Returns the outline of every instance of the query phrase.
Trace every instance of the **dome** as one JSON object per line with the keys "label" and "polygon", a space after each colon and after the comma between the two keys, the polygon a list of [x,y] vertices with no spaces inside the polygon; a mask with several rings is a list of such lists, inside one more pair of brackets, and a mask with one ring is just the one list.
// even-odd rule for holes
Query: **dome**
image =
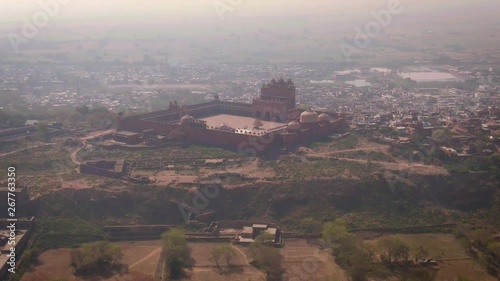
{"label": "dome", "polygon": [[188,114],[187,114],[183,116],[180,120],[181,125],[184,124],[192,123],[194,120],[194,118]]}
{"label": "dome", "polygon": [[318,120],[321,122],[326,122],[330,121],[330,116],[324,113],[323,113],[318,116]]}
{"label": "dome", "polygon": [[304,111],[300,116],[300,122],[303,123],[314,123],[318,122],[318,115],[317,113],[310,110],[306,110],[308,111]]}
{"label": "dome", "polygon": [[290,130],[299,130],[301,128],[299,123],[296,121],[290,121],[292,122],[288,123],[287,128]]}

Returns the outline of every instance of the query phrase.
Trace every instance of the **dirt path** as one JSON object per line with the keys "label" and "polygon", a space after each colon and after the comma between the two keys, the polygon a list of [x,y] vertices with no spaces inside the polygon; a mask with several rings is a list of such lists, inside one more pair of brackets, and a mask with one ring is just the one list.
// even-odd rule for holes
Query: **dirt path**
{"label": "dirt path", "polygon": [[70,154],[70,157],[73,163],[77,164],[75,165],[79,165],[81,164],[78,160],[77,155],[80,150],[86,147],[86,141],[104,135],[111,133],[115,131],[116,130],[112,129],[110,130],[102,131],[98,131],[91,134],[87,136],[80,138],[80,140],[82,143],[81,147],[80,147],[74,151]]}
{"label": "dirt path", "polygon": [[156,253],[161,251],[161,247],[160,247],[156,249],[147,256],[144,258],[136,262],[128,267],[130,269],[139,264],[143,262],[151,257],[156,254]]}
{"label": "dirt path", "polygon": [[319,156],[325,156],[342,153],[351,152],[370,150],[379,150],[384,152],[388,149],[388,145],[379,145],[375,146],[370,146],[362,147],[351,149],[335,150],[324,152],[320,152],[308,154],[305,156],[314,156],[312,157]]}
{"label": "dirt path", "polygon": [[253,269],[264,279],[261,280],[266,280],[266,275],[254,268],[253,267],[250,263],[248,258],[245,253],[235,246],[231,244],[232,247],[244,257],[246,265]]}
{"label": "dirt path", "polygon": [[164,250],[160,250],[160,253],[157,260],[156,265],[155,271],[153,275],[153,278],[158,281],[163,280],[164,280],[164,276],[163,275],[165,271],[164,269],[165,263],[165,252]]}
{"label": "dirt path", "polygon": [[[398,163],[379,161],[374,161],[373,159],[372,163],[382,165],[385,169],[390,170],[402,171],[400,170],[409,171],[419,174],[432,175],[448,175],[448,171],[443,167],[439,166],[409,163],[408,162],[404,163],[400,162]],[[337,157],[338,160],[355,162],[365,164],[368,162],[366,159],[355,159],[351,158]],[[329,158],[330,153],[324,153],[328,155],[313,154],[307,155],[311,156],[323,158]]]}
{"label": "dirt path", "polygon": [[[407,171],[411,171],[419,174],[432,175],[447,175],[448,171],[443,167],[439,166],[419,164],[405,163],[396,163],[380,161],[370,161],[373,163],[380,164],[385,168],[389,170],[395,170],[399,171],[402,170]],[[337,158],[340,160],[355,162],[366,164],[369,161],[360,159],[342,158]]]}
{"label": "dirt path", "polygon": [[34,148],[36,148],[44,146],[54,145],[57,143],[42,143],[44,144],[40,144],[24,148],[19,150],[13,151],[6,153],[0,154],[0,157],[2,157],[17,153]]}

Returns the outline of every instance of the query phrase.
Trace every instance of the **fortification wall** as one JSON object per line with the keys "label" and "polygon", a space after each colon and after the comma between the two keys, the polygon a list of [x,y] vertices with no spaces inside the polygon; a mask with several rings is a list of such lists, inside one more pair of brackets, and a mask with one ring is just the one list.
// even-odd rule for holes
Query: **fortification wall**
{"label": "fortification wall", "polygon": [[123,172],[122,171],[120,172],[102,169],[97,167],[90,166],[85,164],[81,164],[80,167],[80,172],[86,174],[96,175],[101,176],[112,178],[119,178],[123,176]]}

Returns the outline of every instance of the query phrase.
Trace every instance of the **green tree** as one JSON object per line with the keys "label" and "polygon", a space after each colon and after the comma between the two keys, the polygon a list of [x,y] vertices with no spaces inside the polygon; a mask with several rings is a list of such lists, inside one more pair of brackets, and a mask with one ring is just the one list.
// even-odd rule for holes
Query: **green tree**
{"label": "green tree", "polygon": [[419,246],[413,250],[413,254],[416,263],[420,260],[422,260],[426,258],[429,254],[428,249],[422,246]]}
{"label": "green tree", "polygon": [[432,133],[432,138],[435,139],[444,144],[447,144],[450,140],[452,135],[450,130],[448,129],[437,129],[439,130],[434,130]]}
{"label": "green tree", "polygon": [[268,244],[268,241],[274,239],[274,237],[268,233],[261,233],[254,241],[250,247],[251,252],[253,259],[253,264],[258,268],[264,272],[269,280],[280,280],[279,278],[282,272],[282,257],[278,249]]}
{"label": "green tree", "polygon": [[48,141],[48,130],[49,132],[47,125],[43,123],[39,123],[37,126],[37,132],[40,140],[44,141]]}
{"label": "green tree", "polygon": [[480,229],[473,232],[470,237],[471,237],[472,240],[479,245],[486,247],[488,244],[490,238],[490,234],[488,230],[484,229]]}
{"label": "green tree", "polygon": [[232,247],[231,245],[226,245],[222,247],[223,254],[222,257],[225,262],[226,260],[226,264],[229,268],[231,266],[231,262],[236,256],[236,252]]}
{"label": "green tree", "polygon": [[478,164],[477,165],[481,168],[479,169],[485,170],[489,172],[493,180],[500,180],[500,154],[493,154],[489,156],[481,158]]}
{"label": "green tree", "polygon": [[254,245],[268,245],[274,241],[275,237],[271,234],[267,232],[262,232],[261,234],[256,237],[254,241]]}
{"label": "green tree", "polygon": [[210,259],[214,262],[218,269],[220,269],[220,263],[221,261],[225,261],[227,266],[231,266],[231,262],[236,255],[236,252],[231,245],[223,245],[212,250],[210,254]]}
{"label": "green tree", "polygon": [[364,281],[373,272],[374,268],[372,263],[375,256],[375,247],[368,245],[363,245],[359,239],[354,235],[347,232],[347,222],[343,219],[338,219],[333,222],[326,223],[323,228],[323,240],[334,247],[333,251],[336,261],[351,277],[352,281]]}
{"label": "green tree", "polygon": [[231,265],[231,260],[236,256],[236,252],[235,251],[232,247],[231,245],[222,245],[212,250],[210,257],[210,260],[214,261],[218,269],[220,269],[220,264],[221,260],[225,260],[228,267]]}
{"label": "green tree", "polygon": [[344,219],[338,218],[340,219],[337,219],[333,222],[329,222],[325,224],[324,223],[322,235],[324,241],[330,244],[333,243],[338,242],[342,240],[348,238],[349,234],[347,230],[347,223]]}
{"label": "green tree", "polygon": [[92,243],[84,244],[81,248],[73,250],[71,253],[71,263],[75,270],[75,274],[85,276],[97,274],[102,274],[111,269],[120,266],[120,263],[123,257],[122,251],[120,247],[107,241],[101,241]]}
{"label": "green tree", "polygon": [[496,256],[500,257],[500,242],[493,242],[488,245],[488,249],[493,252]]}
{"label": "green tree", "polygon": [[210,257],[208,258],[215,263],[218,269],[220,269],[220,261],[222,258],[223,253],[222,252],[220,248],[219,247],[212,250]]}
{"label": "green tree", "polygon": [[312,218],[306,218],[302,220],[301,220],[299,228],[308,233],[313,233],[321,231],[321,224],[319,221],[315,220]]}
{"label": "green tree", "polygon": [[167,267],[169,277],[174,279],[179,278],[184,268],[188,267],[190,263],[190,253],[186,236],[184,231],[176,228],[172,228],[167,232],[162,235],[163,246],[165,254],[165,260]]}
{"label": "green tree", "polygon": [[255,119],[253,125],[255,129],[259,129],[264,125],[262,121],[259,119]]}
{"label": "green tree", "polygon": [[410,255],[410,247],[406,244],[398,237],[386,237],[378,242],[377,244],[379,251],[379,255],[381,262],[388,264],[389,263],[397,262],[401,260],[408,262]]}
{"label": "green tree", "polygon": [[362,251],[354,250],[349,257],[349,265],[347,271],[351,277],[353,281],[363,281],[367,280],[367,278],[372,267],[372,262],[368,257],[366,252]]}
{"label": "green tree", "polygon": [[402,260],[404,262],[408,262],[410,258],[410,248],[408,245],[401,241],[397,241],[399,242],[397,243],[394,255],[396,261]]}

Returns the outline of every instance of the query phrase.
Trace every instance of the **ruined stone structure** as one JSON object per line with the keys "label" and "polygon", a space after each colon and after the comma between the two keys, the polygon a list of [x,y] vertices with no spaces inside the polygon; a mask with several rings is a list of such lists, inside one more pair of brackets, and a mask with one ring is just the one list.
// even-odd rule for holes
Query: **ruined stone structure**
{"label": "ruined stone structure", "polygon": [[[118,131],[114,140],[125,143],[138,143],[138,137],[147,131],[150,136],[153,131],[158,135],[164,135],[166,140],[222,147],[237,150],[244,153],[259,154],[272,147],[291,147],[309,142],[336,132],[343,124],[343,119],[337,114],[316,113],[309,110],[301,113],[296,107],[296,89],[293,80],[280,78],[277,82],[275,78],[262,86],[260,97],[254,99],[252,104],[221,101],[217,95],[211,102],[187,106],[180,105],[176,102],[170,103],[169,108],[165,110],[121,118],[118,121]],[[255,118],[261,120],[265,123],[264,128],[254,127]],[[218,115],[223,124],[213,124],[214,120]]]}
{"label": "ruined stone structure", "polygon": [[87,161],[81,164],[80,165],[80,172],[84,174],[88,174],[118,179],[123,177],[127,175],[128,168],[128,164],[122,159],[114,161],[108,160],[97,160]]}

